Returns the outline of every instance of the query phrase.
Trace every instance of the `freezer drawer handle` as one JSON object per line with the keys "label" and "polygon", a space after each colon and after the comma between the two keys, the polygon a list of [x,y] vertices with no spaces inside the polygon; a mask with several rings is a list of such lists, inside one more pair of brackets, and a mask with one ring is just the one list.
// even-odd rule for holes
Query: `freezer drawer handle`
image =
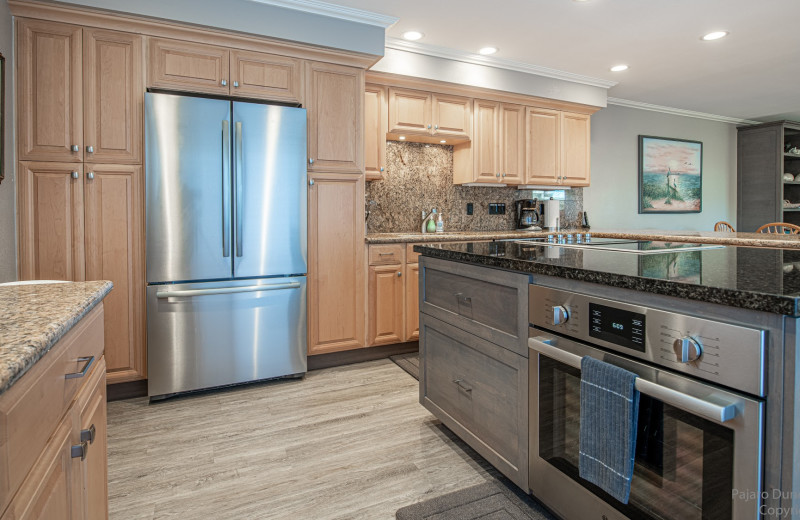
{"label": "freezer drawer handle", "polygon": [[289,283],[263,285],[232,287],[228,287],[204,289],[164,291],[157,291],[156,296],[160,299],[175,297],[185,297],[211,295],[269,291],[283,290],[300,288],[301,284],[297,282],[291,282]]}
{"label": "freezer drawer handle", "polygon": [[[635,384],[637,391],[670,405],[693,413],[719,424],[724,423],[735,418],[737,414],[737,404],[730,404],[722,406],[703,400],[638,377]],[[581,357],[561,349],[553,345],[555,338],[543,336],[529,338],[528,343],[530,348],[547,357],[577,369],[581,368]]]}

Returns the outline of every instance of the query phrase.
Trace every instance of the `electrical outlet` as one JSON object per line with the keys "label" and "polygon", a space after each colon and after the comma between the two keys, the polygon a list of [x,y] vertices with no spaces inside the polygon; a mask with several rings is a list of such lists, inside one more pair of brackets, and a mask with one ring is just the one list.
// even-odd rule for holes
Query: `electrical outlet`
{"label": "electrical outlet", "polygon": [[469,215],[473,215],[474,211],[474,208],[473,203],[467,203],[466,208],[466,214]]}
{"label": "electrical outlet", "polygon": [[488,211],[489,215],[505,215],[505,203],[490,203]]}

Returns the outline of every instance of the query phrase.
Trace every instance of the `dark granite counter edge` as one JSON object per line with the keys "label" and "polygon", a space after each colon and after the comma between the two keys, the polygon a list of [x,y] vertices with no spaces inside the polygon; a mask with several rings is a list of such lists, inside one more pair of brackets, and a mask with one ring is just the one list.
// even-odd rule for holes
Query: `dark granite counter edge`
{"label": "dark granite counter edge", "polygon": [[28,344],[43,343],[44,347],[35,350],[33,354],[21,360],[17,366],[12,367],[13,375],[4,382],[0,381],[0,395],[8,389],[31,369],[38,361],[44,357],[61,338],[65,335],[102,300],[113,289],[113,283],[108,280],[92,299],[82,306],[68,319],[61,322],[48,324],[41,334],[31,338]]}
{"label": "dark granite counter edge", "polygon": [[426,247],[417,245],[413,249],[424,256],[479,265],[532,274],[538,274],[576,280],[603,285],[728,306],[795,317],[800,316],[797,300],[793,297],[772,295],[747,291],[740,291],[728,289],[703,287],[686,283],[610,273],[517,260]]}

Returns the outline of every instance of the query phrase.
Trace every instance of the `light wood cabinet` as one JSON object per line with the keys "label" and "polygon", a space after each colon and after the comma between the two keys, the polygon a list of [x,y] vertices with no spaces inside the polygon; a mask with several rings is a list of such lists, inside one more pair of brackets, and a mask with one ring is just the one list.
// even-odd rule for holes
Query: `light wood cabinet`
{"label": "light wood cabinet", "polygon": [[451,138],[469,139],[472,129],[472,99],[464,97],[432,93],[417,90],[394,88],[389,87],[389,133],[424,136],[438,136],[444,139]]}
{"label": "light wood cabinet", "polygon": [[527,171],[525,184],[554,185],[561,185],[574,187],[589,186],[590,180],[590,115],[528,107],[526,111]]}
{"label": "light wood cabinet", "polygon": [[510,184],[523,184],[525,177],[525,107],[521,105],[507,104],[502,104],[500,110],[500,139],[499,146],[501,181]]}
{"label": "light wood cabinet", "polygon": [[17,125],[18,159],[36,161],[79,162],[83,160],[83,108],[82,85],[82,28],[75,26],[50,22],[22,19],[16,21],[17,91]]}
{"label": "light wood cabinet", "polygon": [[347,174],[315,173],[309,177],[313,182],[309,189],[308,252],[308,353],[311,355],[365,347],[365,291],[364,210],[364,177]]}
{"label": "light wood cabinet", "polygon": [[388,93],[386,87],[369,84],[365,86],[364,117],[365,121],[364,126],[365,143],[364,156],[366,180],[381,180],[385,171],[386,161],[386,135],[388,131]]}
{"label": "light wood cabinet", "polygon": [[85,279],[84,238],[84,184],[83,165],[79,163],[20,162],[17,175],[19,258],[19,276],[21,280],[46,279],[80,281]]}
{"label": "light wood cabinet", "polygon": [[148,86],[169,89],[189,90],[206,93],[225,95],[229,93],[228,81],[229,77],[230,51],[226,48],[184,41],[156,38],[151,38],[149,42]]}
{"label": "light wood cabinet", "polygon": [[107,314],[105,324],[105,351],[109,382],[113,383],[143,378],[146,374],[144,331],[144,249],[142,183],[142,174],[140,166],[86,164],[84,187],[86,259],[86,278],[92,280],[113,280],[115,289],[105,299]]}
{"label": "light wood cabinet", "polygon": [[492,101],[475,100],[475,109],[474,142],[470,145],[473,155],[473,182],[501,182],[499,145],[500,139],[500,104]]}
{"label": "light wood cabinet", "polygon": [[262,53],[238,50],[232,50],[230,56],[230,95],[295,103],[302,103],[303,98],[302,69],[302,60]]}
{"label": "light wood cabinet", "polygon": [[404,341],[413,341],[418,340],[419,336],[419,263],[407,263],[405,273],[405,328]]}
{"label": "light wood cabinet", "polygon": [[494,101],[475,99],[474,104],[473,138],[471,142],[455,145],[454,150],[454,183],[459,184],[473,183],[514,185],[523,183],[525,163],[525,115],[524,108],[520,105],[499,103]]}
{"label": "light wood cabinet", "polygon": [[[4,425],[3,441],[0,445],[0,511],[4,511],[0,520],[78,519],[107,520],[106,384],[103,351],[103,306],[101,302],[59,340],[48,352],[0,397],[0,424]],[[94,362],[83,375],[79,374],[86,361],[78,360],[82,356],[90,357]],[[66,374],[78,375],[66,380]]]}
{"label": "light wood cabinet", "polygon": [[84,129],[85,161],[142,164],[142,130],[144,85],[142,75],[143,40],[138,35],[85,28],[83,38],[84,88]]}
{"label": "light wood cabinet", "polygon": [[308,170],[316,172],[359,173],[364,172],[364,70],[355,68],[318,62],[306,62],[306,107],[308,111],[308,147],[309,161]]}
{"label": "light wood cabinet", "polygon": [[373,346],[403,342],[404,333],[404,293],[405,289],[403,276],[404,268],[403,264],[369,266],[369,320],[368,345]]}

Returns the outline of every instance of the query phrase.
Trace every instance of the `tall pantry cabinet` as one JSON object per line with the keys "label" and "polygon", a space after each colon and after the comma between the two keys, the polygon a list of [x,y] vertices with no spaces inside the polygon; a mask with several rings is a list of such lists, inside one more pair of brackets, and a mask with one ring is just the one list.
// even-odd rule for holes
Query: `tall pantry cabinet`
{"label": "tall pantry cabinet", "polygon": [[111,280],[115,287],[105,300],[105,348],[109,384],[145,378],[144,307],[143,174],[142,168],[143,38],[139,35],[22,18],[16,21],[18,183],[19,279]]}

